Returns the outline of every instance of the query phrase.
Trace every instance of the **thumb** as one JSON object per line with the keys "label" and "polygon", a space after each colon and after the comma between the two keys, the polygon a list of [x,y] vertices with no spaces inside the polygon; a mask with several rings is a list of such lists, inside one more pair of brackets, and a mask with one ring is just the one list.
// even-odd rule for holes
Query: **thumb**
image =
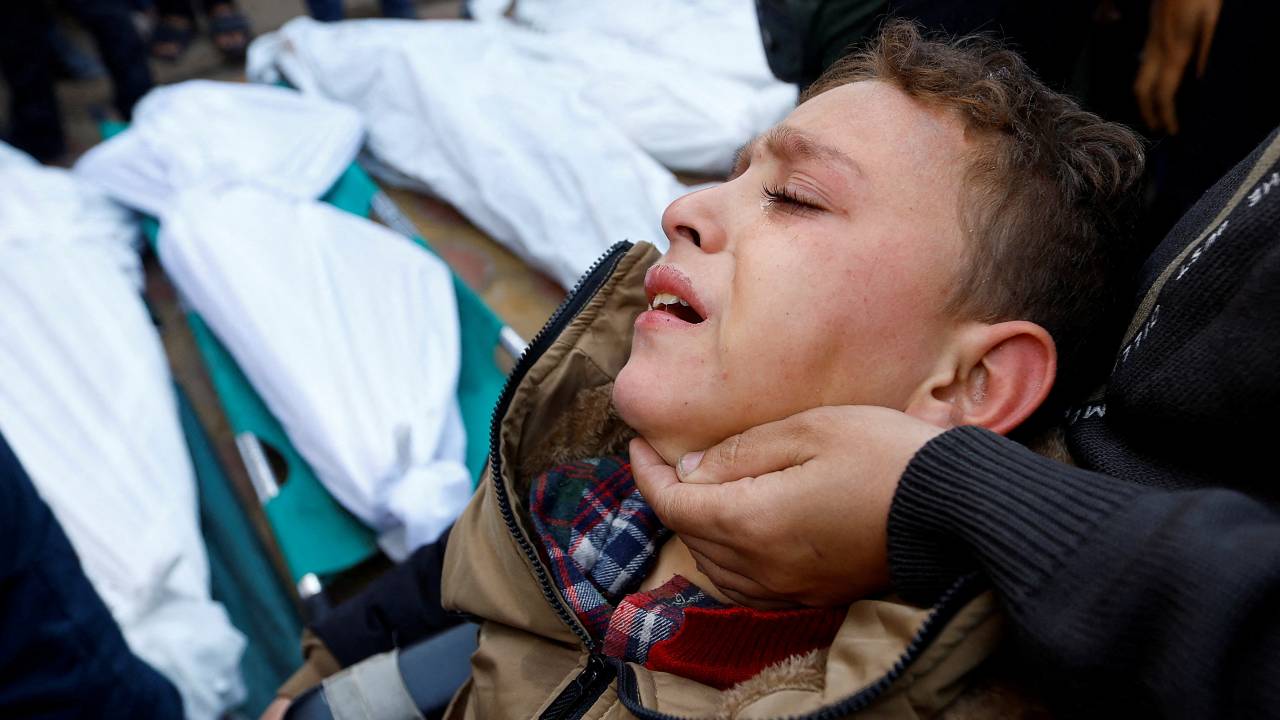
{"label": "thumb", "polygon": [[666,464],[665,460],[655,451],[649,443],[641,437],[636,437],[630,441],[629,452],[630,463],[637,487],[650,505],[654,505],[655,499],[671,487],[680,483],[675,470]]}
{"label": "thumb", "polygon": [[630,462],[636,486],[643,498],[667,527],[678,533],[694,528],[704,528],[715,525],[720,497],[719,488],[690,486],[684,484],[677,478],[676,473],[644,439],[637,437],[630,443]]}
{"label": "thumb", "polygon": [[678,464],[680,480],[692,484],[716,484],[735,481],[749,477],[756,477],[802,464],[814,456],[813,440],[817,431],[817,409],[803,412],[781,420],[760,425],[730,437],[701,453],[687,453]]}

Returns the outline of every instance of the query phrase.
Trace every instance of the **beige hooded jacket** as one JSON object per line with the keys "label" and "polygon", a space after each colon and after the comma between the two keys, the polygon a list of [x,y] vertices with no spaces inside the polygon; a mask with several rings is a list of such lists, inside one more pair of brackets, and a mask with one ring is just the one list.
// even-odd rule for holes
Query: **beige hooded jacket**
{"label": "beige hooded jacket", "polygon": [[567,718],[905,718],[939,716],[1013,717],[1039,714],[1018,691],[979,669],[997,648],[1003,623],[994,598],[972,578],[960,581],[932,608],[915,607],[887,598],[854,602],[830,649],[791,658],[726,691],[599,655],[587,632],[567,606],[543,562],[527,508],[530,478],[558,463],[622,451],[633,434],[613,413],[609,402],[612,379],[628,358],[633,320],[648,305],[643,288],[643,272],[659,258],[654,247],[618,244],[588,273],[534,341],[514,371],[494,413],[489,468],[477,492],[452,531],[445,563],[442,604],[481,620],[479,648],[471,660],[472,677],[459,692],[445,717],[454,719]]}

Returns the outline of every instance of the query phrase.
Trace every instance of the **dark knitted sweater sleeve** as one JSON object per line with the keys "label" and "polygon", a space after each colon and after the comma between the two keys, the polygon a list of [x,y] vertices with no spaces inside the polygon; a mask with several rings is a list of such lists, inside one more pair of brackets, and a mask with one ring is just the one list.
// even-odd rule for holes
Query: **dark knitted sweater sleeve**
{"label": "dark knitted sweater sleeve", "polygon": [[908,598],[928,603],[958,576],[977,569],[991,581],[1011,617],[1017,643],[1061,709],[1087,715],[1096,713],[1191,718],[1280,716],[1280,513],[1261,501],[1225,488],[1162,492],[1056,463],[985,430],[968,427],[944,432],[920,450],[903,475],[889,518],[890,567],[898,590]]}

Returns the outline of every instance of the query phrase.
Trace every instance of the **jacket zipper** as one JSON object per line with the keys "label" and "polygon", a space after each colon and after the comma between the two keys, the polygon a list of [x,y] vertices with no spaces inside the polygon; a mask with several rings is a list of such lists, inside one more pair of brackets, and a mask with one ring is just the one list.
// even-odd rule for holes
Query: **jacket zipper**
{"label": "jacket zipper", "polygon": [[537,552],[516,521],[510,500],[503,482],[499,449],[501,422],[509,407],[516,389],[529,369],[596,293],[605,279],[610,276],[620,259],[632,247],[632,243],[624,241],[615,244],[592,265],[526,348],[507,379],[491,417],[489,457],[490,471],[498,507],[509,532],[530,562],[544,596],[560,618],[579,638],[590,652],[596,650],[596,643],[578,620],[559,600]]}
{"label": "jacket zipper", "polygon": [[595,641],[572,613],[566,609],[557,597],[536,550],[517,523],[503,480],[499,448],[501,423],[509,407],[516,389],[529,369],[596,293],[605,279],[611,275],[620,259],[633,245],[624,241],[615,244],[593,264],[525,349],[507,379],[491,417],[489,457],[490,471],[498,507],[508,531],[529,560],[544,597],[559,617],[579,638],[591,654],[584,669],[551,703],[541,717],[545,720],[578,720],[605,691],[616,675],[614,667],[597,654]]}
{"label": "jacket zipper", "polygon": [[[835,720],[866,708],[883,694],[909,667],[960,609],[983,589],[984,585],[975,573],[960,578],[945,592],[914,636],[903,653],[889,670],[875,682],[842,701],[805,715],[791,717],[786,720]],[[690,720],[646,709],[640,704],[634,671],[620,661],[613,661],[618,677],[618,697],[629,712],[643,720]]]}
{"label": "jacket zipper", "polygon": [[589,656],[585,669],[556,697],[540,717],[540,720],[579,720],[596,702],[616,676],[617,672],[616,668],[602,656],[594,653]]}

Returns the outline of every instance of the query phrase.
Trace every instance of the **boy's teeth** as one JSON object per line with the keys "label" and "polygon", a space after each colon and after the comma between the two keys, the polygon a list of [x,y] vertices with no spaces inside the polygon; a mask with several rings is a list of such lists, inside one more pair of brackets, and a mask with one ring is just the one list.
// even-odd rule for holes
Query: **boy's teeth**
{"label": "boy's teeth", "polygon": [[659,306],[664,305],[674,305],[678,304],[688,306],[687,302],[671,293],[657,293],[654,297],[651,303],[651,309],[655,309]]}

